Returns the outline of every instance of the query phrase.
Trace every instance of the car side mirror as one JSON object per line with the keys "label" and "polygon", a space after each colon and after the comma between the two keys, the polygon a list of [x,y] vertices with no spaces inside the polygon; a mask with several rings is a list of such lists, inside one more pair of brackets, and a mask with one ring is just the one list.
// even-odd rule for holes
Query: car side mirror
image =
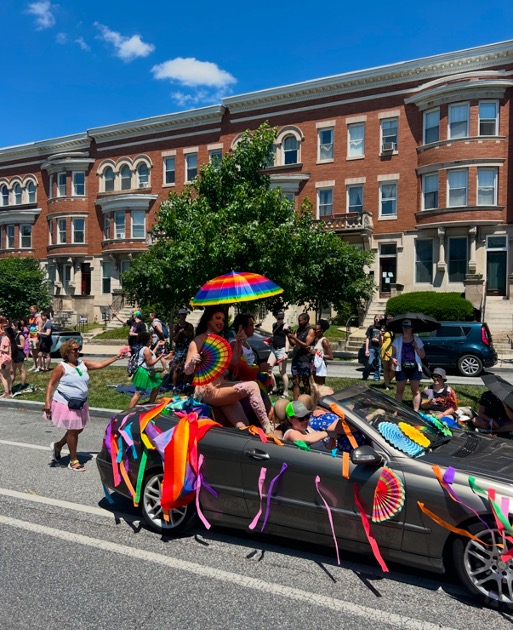
{"label": "car side mirror", "polygon": [[355,465],[363,465],[380,466],[383,462],[383,457],[379,454],[370,446],[366,445],[362,445],[352,451],[350,458],[351,458],[351,462]]}

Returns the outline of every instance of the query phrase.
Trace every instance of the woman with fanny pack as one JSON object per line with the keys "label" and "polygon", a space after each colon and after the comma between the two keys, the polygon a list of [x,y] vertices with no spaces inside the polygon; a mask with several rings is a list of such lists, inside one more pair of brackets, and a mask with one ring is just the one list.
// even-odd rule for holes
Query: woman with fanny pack
{"label": "woman with fanny pack", "polygon": [[413,405],[414,411],[418,412],[420,408],[421,396],[419,389],[422,376],[422,361],[425,357],[425,353],[421,339],[416,335],[414,335],[411,320],[405,319],[402,323],[402,334],[398,334],[392,345],[392,359],[391,359],[396,377],[397,386],[395,398],[398,402],[402,402],[405,387],[408,380],[412,391]]}
{"label": "woman with fanny pack", "polygon": [[118,355],[100,362],[80,360],[79,353],[81,349],[75,340],[71,339],[61,345],[60,352],[64,360],[53,369],[46,391],[46,398],[44,411],[48,419],[58,428],[65,428],[66,432],[62,439],[50,445],[54,461],[59,462],[61,458],[61,449],[67,444],[70,454],[70,461],[67,468],[76,471],[85,471],[85,467],[80,462],[77,457],[77,449],[78,437],[89,420],[89,408],[87,402],[89,387],[89,371],[106,367],[122,357]]}

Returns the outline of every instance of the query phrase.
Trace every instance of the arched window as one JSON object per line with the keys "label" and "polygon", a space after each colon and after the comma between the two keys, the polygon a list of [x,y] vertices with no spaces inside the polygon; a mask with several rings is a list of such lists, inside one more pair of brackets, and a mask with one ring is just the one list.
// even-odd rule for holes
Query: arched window
{"label": "arched window", "polygon": [[22,203],[22,190],[21,186],[19,183],[15,184],[13,188],[14,194],[14,200],[16,205],[21,205]]}
{"label": "arched window", "polygon": [[115,175],[113,170],[111,167],[107,167],[104,172],[103,176],[104,182],[104,192],[113,192],[115,183]]}
{"label": "arched window", "polygon": [[9,204],[9,193],[8,189],[6,185],[4,185],[0,188],[1,200],[2,206],[8,206]]}
{"label": "arched window", "polygon": [[299,145],[298,141],[295,136],[289,135],[284,138],[283,143],[283,164],[287,165],[290,164],[294,164],[298,163]]}
{"label": "arched window", "polygon": [[137,178],[138,188],[145,188],[149,187],[149,171],[148,167],[145,163],[141,163],[137,168]]}
{"label": "arched window", "polygon": [[132,181],[132,174],[129,166],[125,165],[120,169],[121,181],[121,190],[130,190],[132,187],[131,179]]}
{"label": "arched window", "polygon": [[27,199],[28,203],[35,203],[36,201],[36,188],[35,184],[31,181],[29,181],[26,188],[27,192]]}

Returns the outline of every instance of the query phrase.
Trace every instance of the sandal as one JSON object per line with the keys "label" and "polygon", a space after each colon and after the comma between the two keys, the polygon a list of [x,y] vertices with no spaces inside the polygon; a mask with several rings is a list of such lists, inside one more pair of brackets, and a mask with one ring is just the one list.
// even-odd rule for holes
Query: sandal
{"label": "sandal", "polygon": [[82,472],[86,470],[84,466],[82,465],[78,459],[76,460],[70,460],[68,467],[70,470]]}
{"label": "sandal", "polygon": [[50,449],[51,449],[54,461],[59,462],[61,459],[61,448],[56,445],[58,443],[52,442],[50,445]]}

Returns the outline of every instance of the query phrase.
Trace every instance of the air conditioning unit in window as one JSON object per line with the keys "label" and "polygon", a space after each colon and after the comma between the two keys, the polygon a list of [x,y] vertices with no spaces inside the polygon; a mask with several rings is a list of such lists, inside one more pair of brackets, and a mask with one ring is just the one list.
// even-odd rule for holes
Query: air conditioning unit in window
{"label": "air conditioning unit in window", "polygon": [[143,189],[151,187],[149,183],[140,183],[138,187],[139,189]]}
{"label": "air conditioning unit in window", "polygon": [[396,146],[397,145],[393,142],[384,142],[382,146],[382,152],[384,153],[388,152],[392,152],[395,150]]}

